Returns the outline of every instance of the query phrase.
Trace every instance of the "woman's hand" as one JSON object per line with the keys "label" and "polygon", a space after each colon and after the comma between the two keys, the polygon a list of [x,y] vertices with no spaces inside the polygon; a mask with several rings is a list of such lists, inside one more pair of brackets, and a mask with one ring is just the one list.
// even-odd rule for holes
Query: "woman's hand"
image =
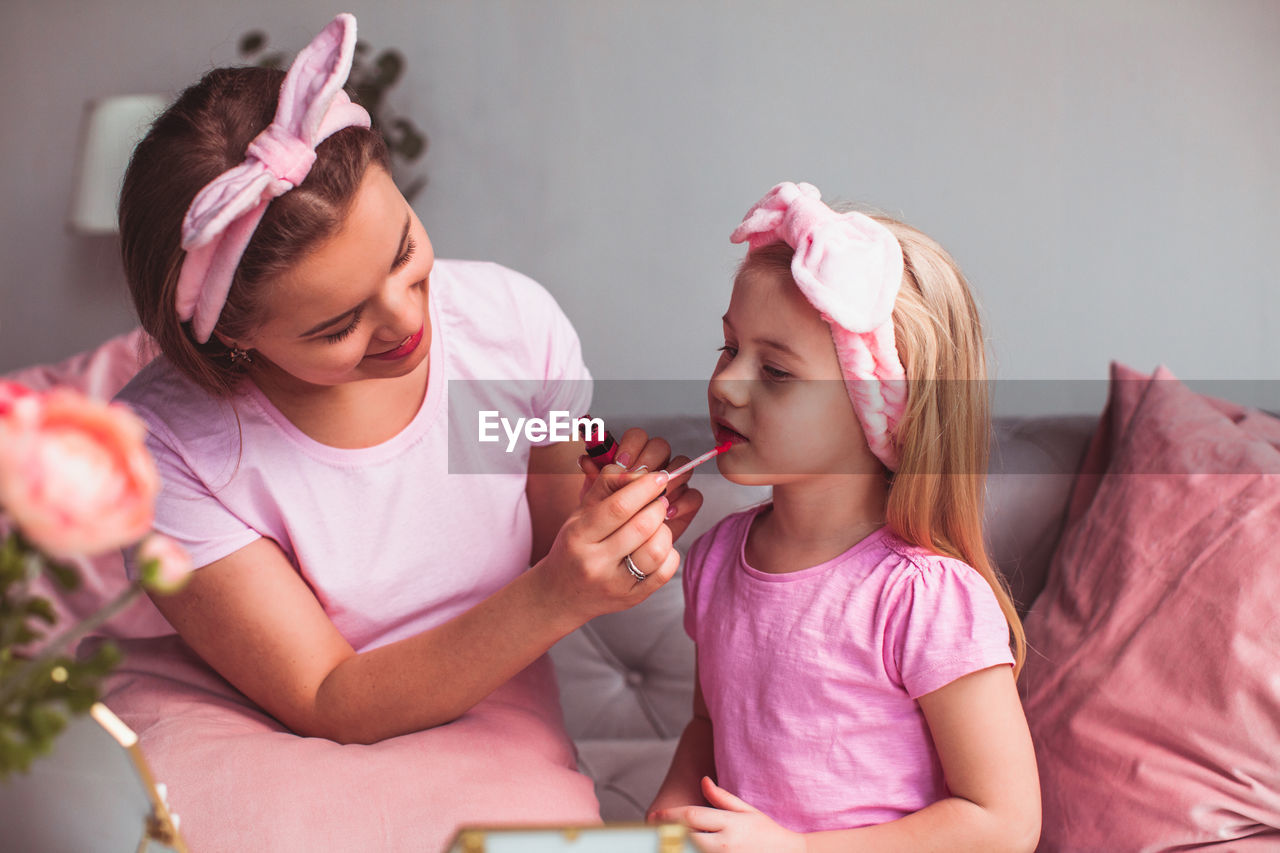
{"label": "woman's hand", "polygon": [[[547,555],[533,568],[549,606],[565,613],[573,628],[598,615],[625,609],[639,603],[673,576],[679,564],[679,554],[674,550],[672,532],[664,523],[670,503],[662,494],[669,484],[665,470],[638,475],[613,476],[597,477],[583,498],[582,505],[571,514],[558,533]],[[632,576],[623,562],[627,555],[646,579],[641,581]]]}
{"label": "woman's hand", "polygon": [[701,849],[713,853],[745,853],[749,851],[764,853],[805,853],[805,837],[781,826],[766,815],[717,785],[708,777],[702,777],[702,791],[711,808],[699,806],[688,806],[657,810],[650,815],[650,819],[660,822],[680,822],[693,829],[693,837]]}
{"label": "woman's hand", "polygon": [[[616,490],[634,478],[629,475],[638,470],[653,471],[678,467],[690,459],[685,456],[670,457],[671,447],[667,441],[659,437],[651,437],[641,428],[628,429],[619,444],[614,463],[601,469],[588,455],[579,456],[578,464],[587,476],[579,499],[585,504],[593,494],[598,499]],[[666,489],[666,496],[670,505],[665,523],[671,532],[673,541],[678,539],[688,527],[701,506],[703,498],[699,491],[687,488],[691,471],[669,482]],[[602,476],[610,488],[605,492],[593,492],[593,486]]]}

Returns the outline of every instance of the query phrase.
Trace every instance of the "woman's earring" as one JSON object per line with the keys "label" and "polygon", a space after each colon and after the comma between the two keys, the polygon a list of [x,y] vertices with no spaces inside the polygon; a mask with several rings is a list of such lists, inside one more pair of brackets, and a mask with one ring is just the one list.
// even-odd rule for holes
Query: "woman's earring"
{"label": "woman's earring", "polygon": [[229,352],[229,357],[232,365],[241,365],[246,366],[252,364],[253,360],[249,352],[233,345]]}

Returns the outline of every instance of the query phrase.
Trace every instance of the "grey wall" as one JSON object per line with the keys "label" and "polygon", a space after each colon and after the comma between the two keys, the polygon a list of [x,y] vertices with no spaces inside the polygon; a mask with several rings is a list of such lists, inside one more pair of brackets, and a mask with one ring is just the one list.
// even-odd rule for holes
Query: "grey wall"
{"label": "grey wall", "polygon": [[[748,206],[779,179],[809,180],[831,197],[869,203],[921,226],[953,251],[979,293],[1000,375],[1009,378],[1103,378],[1113,357],[1147,370],[1162,362],[1184,378],[1280,378],[1280,296],[1274,260],[1280,225],[1280,5],[1272,2],[873,2],[676,2],[652,0],[457,0],[366,2],[354,5],[363,39],[407,53],[410,79],[391,92],[391,104],[428,130],[430,185],[415,204],[441,256],[496,259],[542,280],[578,326],[589,365],[600,378],[702,378],[709,372],[738,249],[726,237]],[[112,239],[70,235],[64,229],[82,103],[98,95],[177,90],[211,66],[233,62],[239,35],[263,27],[278,47],[296,51],[334,12],[307,0],[248,0],[84,3],[73,0],[8,0],[0,48],[10,84],[0,89],[0,167],[8,209],[0,239],[0,370],[74,353],[133,323]]]}

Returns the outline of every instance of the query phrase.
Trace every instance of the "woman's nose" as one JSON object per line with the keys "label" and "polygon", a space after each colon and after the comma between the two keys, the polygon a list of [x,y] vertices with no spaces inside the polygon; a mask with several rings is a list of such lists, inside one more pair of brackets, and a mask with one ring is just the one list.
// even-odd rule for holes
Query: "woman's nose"
{"label": "woman's nose", "polygon": [[421,289],[401,281],[390,280],[385,289],[381,300],[380,323],[379,331],[388,339],[400,339],[417,332],[423,322],[422,300],[423,294]]}

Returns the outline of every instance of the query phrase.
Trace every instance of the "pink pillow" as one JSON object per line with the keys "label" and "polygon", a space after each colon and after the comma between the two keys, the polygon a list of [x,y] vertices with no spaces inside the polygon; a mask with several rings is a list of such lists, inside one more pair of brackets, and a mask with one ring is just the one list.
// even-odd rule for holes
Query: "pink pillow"
{"label": "pink pillow", "polygon": [[438,853],[461,826],[593,825],[601,822],[592,780],[577,771],[573,744],[564,732],[551,661],[544,655],[452,723],[370,744],[340,744],[323,738],[298,736],[252,704],[176,637],[120,640],[124,661],[107,679],[102,700],[137,733],[155,780],[167,786],[170,806],[180,819],[179,830],[192,851],[394,851]]}
{"label": "pink pillow", "polygon": [[1045,588],[1025,622],[1030,653],[1021,687],[1040,767],[1045,816],[1040,850],[1148,850],[1216,843],[1233,850],[1280,849],[1280,557],[1276,542],[1280,514],[1280,421],[1259,412],[1194,394],[1161,367],[1152,378],[1113,363],[1110,399],[1072,496],[1067,523]]}
{"label": "pink pillow", "polygon": [[[54,387],[69,387],[97,400],[109,400],[144,366],[159,352],[157,346],[140,328],[111,339],[92,350],[75,355],[57,364],[30,366],[0,377],[42,392]],[[35,652],[48,640],[74,622],[96,611],[122,591],[127,583],[121,553],[113,552],[90,559],[84,558],[71,561],[79,570],[82,582],[76,590],[67,592],[45,575],[34,581],[32,592],[51,600],[59,620],[48,636],[28,646],[27,652]],[[147,597],[144,595],[101,627],[96,633],[113,637],[136,637],[169,634],[174,631]]]}

